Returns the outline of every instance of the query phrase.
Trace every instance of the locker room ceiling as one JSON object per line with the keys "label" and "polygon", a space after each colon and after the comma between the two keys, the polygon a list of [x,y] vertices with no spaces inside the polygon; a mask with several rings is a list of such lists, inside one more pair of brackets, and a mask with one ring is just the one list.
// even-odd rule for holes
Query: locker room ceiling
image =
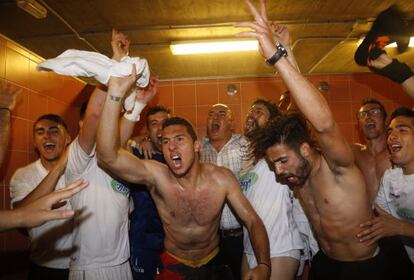
{"label": "locker room ceiling", "polygon": [[[162,79],[180,79],[226,77],[262,77],[274,75],[272,69],[266,66],[258,52],[251,52],[182,56],[172,56],[169,46],[171,41],[202,40],[232,38],[239,30],[233,27],[234,23],[253,20],[243,0],[98,0],[37,0],[45,5],[48,11],[46,19],[35,18],[18,7],[15,0],[1,0],[0,5],[0,32],[26,48],[45,58],[55,57],[68,48],[97,51],[109,56],[111,52],[110,47],[111,28],[114,27],[127,34],[131,42],[130,56],[141,56],[148,59],[152,71]],[[352,58],[359,40],[368,32],[376,16],[392,4],[397,4],[408,18],[414,18],[414,1],[410,0],[393,1],[389,0],[269,0],[267,4],[268,18],[287,25],[291,33],[293,49],[302,72],[308,74],[345,73],[368,72],[367,68],[357,66]],[[399,55],[394,49],[389,49],[389,53],[414,67],[414,51],[412,47],[409,51]]]}

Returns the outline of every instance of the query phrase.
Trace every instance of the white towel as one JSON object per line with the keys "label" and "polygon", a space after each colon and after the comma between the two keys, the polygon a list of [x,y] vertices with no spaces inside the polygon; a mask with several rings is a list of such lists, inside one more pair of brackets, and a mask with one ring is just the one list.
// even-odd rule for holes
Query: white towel
{"label": "white towel", "polygon": [[132,64],[136,64],[136,73],[141,75],[136,84],[140,87],[145,87],[149,84],[150,72],[149,67],[146,59],[135,57],[130,57],[126,56],[119,62],[111,59],[106,56],[96,52],[83,51],[79,50],[69,49],[64,52],[55,58],[48,59],[37,66],[37,70],[53,71],[59,74],[70,76],[93,77],[101,83],[107,85],[108,81],[111,76],[124,77],[131,74]]}

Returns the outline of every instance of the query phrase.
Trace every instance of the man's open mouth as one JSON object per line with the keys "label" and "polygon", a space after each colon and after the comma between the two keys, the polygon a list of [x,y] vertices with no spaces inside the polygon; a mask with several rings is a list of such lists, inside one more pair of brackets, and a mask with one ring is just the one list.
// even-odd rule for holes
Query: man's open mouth
{"label": "man's open mouth", "polygon": [[179,155],[175,155],[171,157],[171,159],[175,168],[177,168],[181,167],[182,163],[182,160],[180,156]]}

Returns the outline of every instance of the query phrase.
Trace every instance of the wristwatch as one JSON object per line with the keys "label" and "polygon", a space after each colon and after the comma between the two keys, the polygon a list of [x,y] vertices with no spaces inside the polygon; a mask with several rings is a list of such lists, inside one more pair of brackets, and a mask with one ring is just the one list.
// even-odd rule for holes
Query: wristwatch
{"label": "wristwatch", "polygon": [[287,52],[285,48],[279,43],[277,43],[276,46],[276,51],[273,56],[266,60],[266,63],[271,66],[274,66],[282,56],[286,57],[287,56]]}

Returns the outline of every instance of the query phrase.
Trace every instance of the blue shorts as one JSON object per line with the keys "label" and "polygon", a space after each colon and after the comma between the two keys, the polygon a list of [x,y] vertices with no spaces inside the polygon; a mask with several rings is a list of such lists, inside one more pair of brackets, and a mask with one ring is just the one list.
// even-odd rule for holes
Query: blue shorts
{"label": "blue shorts", "polygon": [[134,250],[131,254],[130,260],[130,264],[133,277],[134,280],[153,280],[159,272],[161,266],[160,263],[160,252],[155,251],[151,250]]}

